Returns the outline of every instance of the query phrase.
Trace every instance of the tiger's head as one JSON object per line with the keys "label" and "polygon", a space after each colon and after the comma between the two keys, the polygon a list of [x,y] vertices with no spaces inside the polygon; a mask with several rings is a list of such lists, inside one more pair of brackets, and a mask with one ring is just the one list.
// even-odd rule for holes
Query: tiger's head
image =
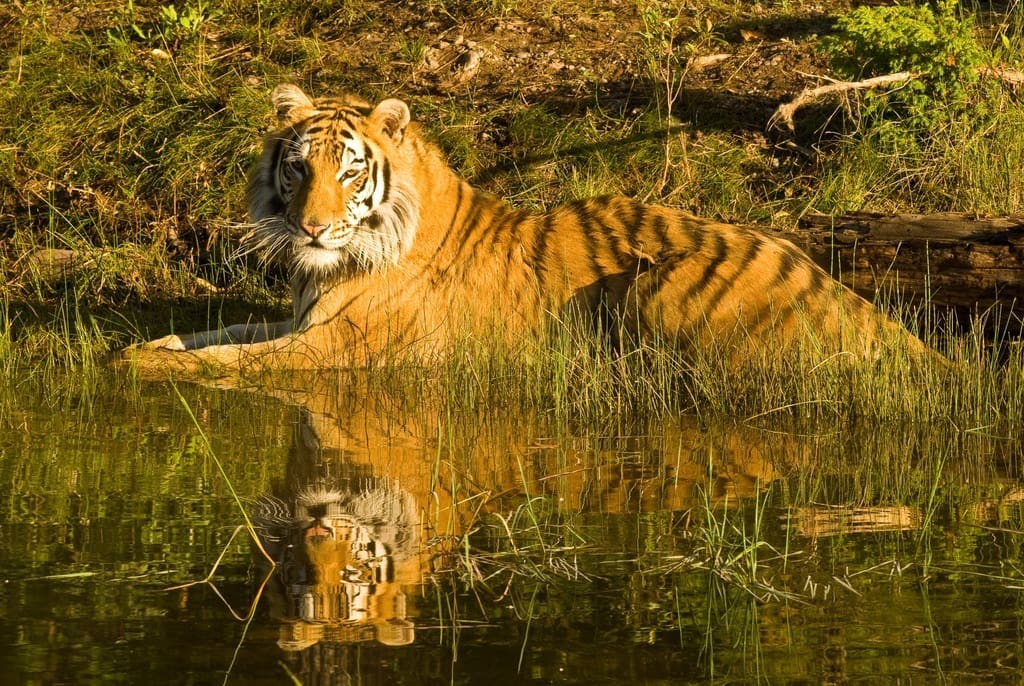
{"label": "tiger's head", "polygon": [[409,494],[393,483],[366,484],[354,491],[333,490],[321,484],[308,485],[286,501],[267,495],[255,502],[254,520],[264,549],[275,561],[275,577],[267,589],[271,617],[279,621],[279,645],[286,650],[301,650],[319,642],[348,643],[372,640],[388,645],[404,645],[413,642],[415,629],[403,588],[420,582],[419,529],[417,505]]}
{"label": "tiger's head", "polygon": [[282,84],[273,89],[272,100],[278,116],[278,127],[265,140],[264,149],[250,180],[248,194],[252,231],[243,239],[241,253],[256,253],[264,262],[281,261],[297,279],[325,277],[347,270],[368,271],[396,263],[413,243],[420,214],[419,196],[412,182],[417,152],[408,107],[402,100],[388,99],[374,106],[354,96],[313,100],[294,85]]}

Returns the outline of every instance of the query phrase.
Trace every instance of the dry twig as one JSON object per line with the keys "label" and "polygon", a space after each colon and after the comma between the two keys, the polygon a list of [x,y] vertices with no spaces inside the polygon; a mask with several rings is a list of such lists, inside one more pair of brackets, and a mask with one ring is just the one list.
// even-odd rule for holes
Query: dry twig
{"label": "dry twig", "polygon": [[[906,71],[878,76],[858,81],[838,81],[820,86],[807,88],[802,91],[792,100],[779,106],[769,121],[769,129],[783,123],[790,132],[795,131],[794,118],[795,112],[802,106],[828,95],[903,83],[919,78],[922,74]],[[997,79],[1013,86],[1024,85],[1024,72],[1002,67],[984,67],[977,70],[980,76]]]}
{"label": "dry twig", "polygon": [[809,103],[831,94],[874,88],[887,85],[903,83],[918,78],[921,74],[905,71],[852,82],[839,81],[816,87],[807,88],[802,91],[792,100],[779,106],[769,121],[769,127],[777,126],[781,121],[791,133],[795,129],[793,118],[799,108]]}

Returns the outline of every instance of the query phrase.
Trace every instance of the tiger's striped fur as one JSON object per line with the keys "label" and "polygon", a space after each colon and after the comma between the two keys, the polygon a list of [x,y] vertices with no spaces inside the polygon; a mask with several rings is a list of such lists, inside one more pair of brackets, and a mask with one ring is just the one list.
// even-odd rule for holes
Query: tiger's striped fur
{"label": "tiger's striped fur", "polygon": [[[457,177],[437,148],[424,139],[403,101],[388,99],[375,106],[353,97],[312,100],[294,85],[280,85],[272,94],[280,125],[268,138],[250,183],[249,198],[252,229],[241,247],[267,261],[281,261],[290,269],[294,304],[291,321],[260,325],[242,325],[186,336],[169,336],[136,349],[136,362],[184,369],[205,367],[224,372],[255,366],[298,368],[372,365],[388,353],[427,358],[444,353],[460,336],[495,336],[512,344],[560,314],[575,310],[601,316],[613,333],[664,339],[685,350],[723,350],[734,364],[799,348],[825,356],[842,352],[870,359],[892,344],[915,354],[932,354],[916,337],[830,277],[790,242],[746,228],[701,219],[677,210],[614,196],[577,201],[539,215],[515,209]],[[158,355],[160,349],[183,353]]]}

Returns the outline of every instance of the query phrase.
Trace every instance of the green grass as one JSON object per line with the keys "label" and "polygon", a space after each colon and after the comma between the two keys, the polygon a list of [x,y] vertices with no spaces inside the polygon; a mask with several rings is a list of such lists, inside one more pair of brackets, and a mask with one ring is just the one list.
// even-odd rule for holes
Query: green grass
{"label": "green grass", "polygon": [[[643,40],[634,59],[637,104],[629,112],[604,100],[596,83],[571,106],[528,98],[488,100],[485,91],[441,94],[417,81],[415,62],[429,38],[413,31],[370,56],[345,49],[354,37],[388,30],[386,5],[279,2],[272,7],[216,0],[139,8],[130,2],[101,2],[67,22],[68,3],[27,2],[0,12],[11,30],[0,42],[2,72],[0,143],[0,367],[12,374],[41,375],[71,368],[93,369],[113,350],[138,339],[256,317],[276,318],[287,308],[279,275],[264,275],[227,260],[242,229],[245,177],[271,115],[267,94],[278,81],[296,81],[319,93],[349,88],[371,98],[400,91],[461,173],[524,207],[543,209],[571,199],[612,192],[680,206],[705,216],[791,228],[803,212],[860,210],[1020,212],[1024,203],[1024,145],[1019,141],[1024,109],[1011,92],[979,90],[987,115],[977,120],[954,115],[923,138],[908,136],[898,121],[848,116],[844,134],[804,131],[813,156],[792,155],[746,129],[706,128],[684,96],[690,54],[727,49],[730,26],[748,17],[743,5],[724,2],[674,14],[642,1],[630,16]],[[898,359],[859,369],[791,362],[731,371],[713,354],[695,363],[653,346],[615,358],[578,332],[567,330],[522,351],[493,351],[487,341],[472,342],[436,370],[406,366],[376,373],[383,382],[420,387],[466,405],[524,405],[600,423],[624,414],[688,412],[765,419],[782,416],[843,422],[868,420],[948,421],[965,431],[992,426],[1011,427],[1023,417],[1021,347],[1002,341],[996,356],[979,334],[943,338],[939,344],[953,359],[953,376],[905,368]],[[426,9],[432,20],[469,22],[490,15],[552,21],[551,7],[509,2],[437,2]],[[981,26],[984,47],[1006,64],[1020,60],[1018,10]],[[31,257],[42,248],[75,252],[73,269],[46,269]],[[792,3],[768,3],[756,21],[790,17]],[[597,2],[574,4],[579,13],[601,20],[610,9]]]}
{"label": "green grass", "polygon": [[813,209],[828,213],[839,213],[870,208],[875,211],[912,211],[923,212],[955,211],[997,215],[1019,213],[1024,201],[1018,171],[1024,161],[1024,143],[1012,133],[1024,125],[1024,111],[1017,102],[1002,96],[994,103],[995,109],[983,127],[959,118],[934,129],[928,139],[920,141],[901,135],[899,122],[884,122],[869,130],[856,132],[842,140],[835,154],[822,165],[820,185]]}

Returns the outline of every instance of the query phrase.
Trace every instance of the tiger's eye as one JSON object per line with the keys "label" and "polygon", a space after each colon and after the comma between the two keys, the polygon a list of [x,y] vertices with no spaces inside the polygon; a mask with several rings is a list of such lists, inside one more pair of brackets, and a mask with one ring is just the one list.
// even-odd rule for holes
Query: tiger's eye
{"label": "tiger's eye", "polygon": [[305,162],[301,159],[292,159],[287,161],[287,171],[293,176],[300,179],[305,173]]}

